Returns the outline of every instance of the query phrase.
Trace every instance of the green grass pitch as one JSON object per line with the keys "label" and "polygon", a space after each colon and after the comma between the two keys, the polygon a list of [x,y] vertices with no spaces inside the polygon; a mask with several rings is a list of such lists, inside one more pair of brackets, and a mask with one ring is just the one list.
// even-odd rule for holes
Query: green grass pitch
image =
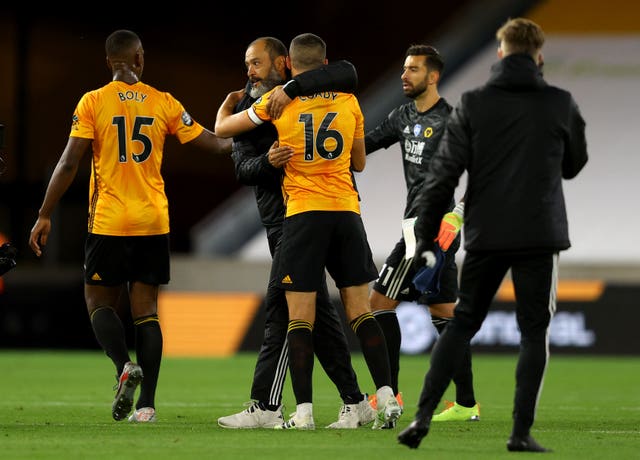
{"label": "green grass pitch", "polygon": [[[141,425],[112,421],[110,412],[116,374],[110,361],[103,353],[95,351],[24,351],[0,350],[0,458],[7,459],[257,459],[261,460],[412,459],[501,459],[535,455],[528,453],[507,453],[505,445],[510,431],[516,355],[473,355],[476,393],[481,406],[481,422],[435,423],[417,451],[396,443],[397,433],[411,421],[429,359],[427,355],[402,357],[400,383],[406,410],[395,430],[371,430],[369,426],[353,430],[331,430],[322,428],[336,419],[341,402],[334,387],[316,361],[314,376],[314,412],[317,430],[309,432],[258,430],[226,430],[217,426],[216,418],[241,410],[248,399],[256,354],[241,354],[231,358],[215,359],[164,358],[156,399],[158,420],[155,424]],[[555,459],[640,459],[640,357],[557,356],[551,355],[533,434],[541,444],[555,450],[549,456]],[[362,390],[372,393],[373,385],[361,355],[355,354],[353,359]],[[284,393],[285,415],[295,410],[295,403],[288,379]],[[453,399],[453,390],[451,386],[444,397]]]}

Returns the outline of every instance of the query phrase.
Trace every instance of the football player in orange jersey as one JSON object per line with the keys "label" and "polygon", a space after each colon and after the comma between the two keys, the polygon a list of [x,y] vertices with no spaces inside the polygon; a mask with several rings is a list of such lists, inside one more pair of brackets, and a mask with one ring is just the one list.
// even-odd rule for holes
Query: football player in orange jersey
{"label": "football player in orange jersey", "polygon": [[[163,92],[141,81],[144,64],[144,50],[139,36],[130,30],[117,30],[108,36],[105,45],[107,64],[113,79],[101,88],[85,93],[73,113],[70,136],[52,175],[35,223],[30,233],[29,244],[37,256],[41,256],[51,229],[51,216],[56,205],[75,178],[81,159],[91,151],[91,174],[89,188],[88,234],[86,239],[84,268],[85,298],[92,327],[98,342],[115,365],[118,379],[117,391],[112,407],[112,415],[115,420],[123,420],[131,411],[137,386],[142,388],[129,422],[155,422],[155,395],[161,361],[163,341],[157,310],[159,285],[167,284],[170,278],[169,223],[168,201],[161,172],[164,142],[167,135],[176,136],[180,143],[190,143],[215,154],[231,153],[231,141],[219,138],[190,117],[180,102],[167,92]],[[116,311],[119,296],[124,287],[128,291],[131,313],[135,327],[136,364],[130,358],[123,325]]]}
{"label": "football player in orange jersey", "polygon": [[[252,401],[240,412],[218,418],[219,427],[235,429],[272,428],[284,422],[282,396],[288,365],[288,345],[287,341],[288,313],[285,292],[280,286],[276,270],[280,256],[282,226],[285,214],[285,205],[280,188],[283,174],[283,162],[288,156],[280,157],[278,147],[270,148],[277,139],[277,131],[273,124],[265,123],[255,129],[234,137],[232,157],[235,165],[236,177],[243,184],[253,186],[261,221],[264,227],[273,261],[264,303],[264,337],[256,362],[250,394]],[[335,385],[343,401],[338,420],[326,426],[333,429],[354,429],[372,422],[377,414],[369,405],[366,396],[360,390],[352,362],[344,327],[335,304],[331,301],[325,279],[316,293],[316,315],[313,332],[314,350],[322,367]],[[233,108],[234,113],[248,108],[260,97],[278,85],[285,83],[287,76],[286,57],[288,53],[287,47],[278,38],[268,36],[255,39],[246,49],[245,58],[248,80],[245,90],[238,92],[242,97]],[[352,64],[346,61],[337,61],[298,75],[286,83],[286,90],[293,97],[312,94],[324,90],[351,92],[357,87],[357,73]]]}
{"label": "football player in orange jersey", "polygon": [[[391,379],[384,335],[369,308],[367,284],[378,276],[360,214],[359,199],[352,171],[362,171],[366,163],[364,139],[364,120],[357,98],[352,94],[328,91],[296,98],[283,112],[280,118],[273,121],[267,112],[268,93],[254,103],[249,109],[233,114],[233,104],[223,104],[218,111],[216,130],[221,136],[232,136],[254,128],[267,121],[272,121],[277,128],[280,146],[289,146],[293,155],[284,166],[283,190],[286,206],[278,274],[281,288],[285,290],[289,313],[288,333],[290,373],[297,405],[295,414],[279,427],[283,429],[314,429],[311,383],[314,357],[312,333],[315,318],[316,294],[322,282],[325,268],[333,278],[340,292],[350,324],[359,339],[364,357],[377,389],[378,411],[374,429],[398,419],[401,409],[390,386]],[[306,33],[293,38],[286,62],[293,76],[326,64],[326,45],[318,35]]]}

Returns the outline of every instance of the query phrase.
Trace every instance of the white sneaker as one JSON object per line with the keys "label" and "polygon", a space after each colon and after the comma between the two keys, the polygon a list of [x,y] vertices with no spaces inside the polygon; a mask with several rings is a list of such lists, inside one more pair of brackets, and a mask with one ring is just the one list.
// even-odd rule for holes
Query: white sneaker
{"label": "white sneaker", "polygon": [[354,429],[360,426],[358,414],[358,404],[346,404],[342,405],[339,413],[339,417],[337,421],[330,424],[325,428],[338,429]]}
{"label": "white sneaker", "polygon": [[377,411],[372,408],[368,400],[367,394],[361,402],[360,401],[357,405],[358,421],[360,426],[367,425],[375,420],[377,415]]}
{"label": "white sneaker", "polygon": [[315,426],[312,409],[312,403],[303,403],[297,405],[296,412],[291,415],[289,420],[273,428],[277,429],[284,429],[307,430],[315,430]]}
{"label": "white sneaker", "polygon": [[402,408],[396,398],[391,387],[385,386],[378,389],[376,393],[377,399],[377,406],[378,408],[376,420],[372,428],[377,429],[394,428],[396,423],[396,422],[402,413]]}
{"label": "white sneaker", "polygon": [[156,421],[156,416],[154,408],[148,407],[144,407],[139,409],[138,409],[131,414],[128,419],[129,422],[144,423],[151,423]]}
{"label": "white sneaker", "polygon": [[270,428],[274,428],[283,424],[284,420],[282,412],[282,405],[275,411],[261,409],[258,402],[251,401],[245,404],[248,408],[238,413],[228,416],[220,417],[217,421],[219,426],[223,428],[238,429]]}

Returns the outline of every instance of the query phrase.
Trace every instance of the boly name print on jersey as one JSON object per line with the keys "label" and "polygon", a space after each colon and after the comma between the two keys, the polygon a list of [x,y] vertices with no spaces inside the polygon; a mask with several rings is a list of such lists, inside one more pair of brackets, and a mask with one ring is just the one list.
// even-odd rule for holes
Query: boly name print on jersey
{"label": "boly name print on jersey", "polygon": [[126,91],[124,92],[118,92],[118,96],[122,102],[127,101],[144,102],[148,95],[141,93],[137,91]]}

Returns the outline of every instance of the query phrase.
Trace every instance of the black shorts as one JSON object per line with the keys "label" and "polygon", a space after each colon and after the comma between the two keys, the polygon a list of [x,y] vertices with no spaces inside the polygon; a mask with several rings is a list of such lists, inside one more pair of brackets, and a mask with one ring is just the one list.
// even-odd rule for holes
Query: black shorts
{"label": "black shorts", "polygon": [[91,285],[114,286],[132,281],[138,281],[152,285],[168,284],[170,277],[170,261],[169,234],[148,236],[114,236],[100,235],[89,233],[85,243],[85,258],[84,273],[85,283]]}
{"label": "black shorts", "polygon": [[284,220],[279,263],[277,272],[281,287],[286,290],[305,292],[318,291],[322,285],[325,268],[333,279],[338,289],[365,284],[377,278],[377,272],[360,214],[346,211],[310,211],[288,217]]}
{"label": "black shorts", "polygon": [[445,259],[440,278],[440,292],[434,296],[423,294],[415,288],[412,281],[415,273],[412,267],[412,259],[405,260],[406,247],[404,238],[400,239],[386,260],[373,287],[374,290],[394,300],[401,301],[415,302],[425,305],[456,302],[458,294],[458,269],[455,260],[455,255],[460,245],[460,236],[458,235],[445,255]]}

